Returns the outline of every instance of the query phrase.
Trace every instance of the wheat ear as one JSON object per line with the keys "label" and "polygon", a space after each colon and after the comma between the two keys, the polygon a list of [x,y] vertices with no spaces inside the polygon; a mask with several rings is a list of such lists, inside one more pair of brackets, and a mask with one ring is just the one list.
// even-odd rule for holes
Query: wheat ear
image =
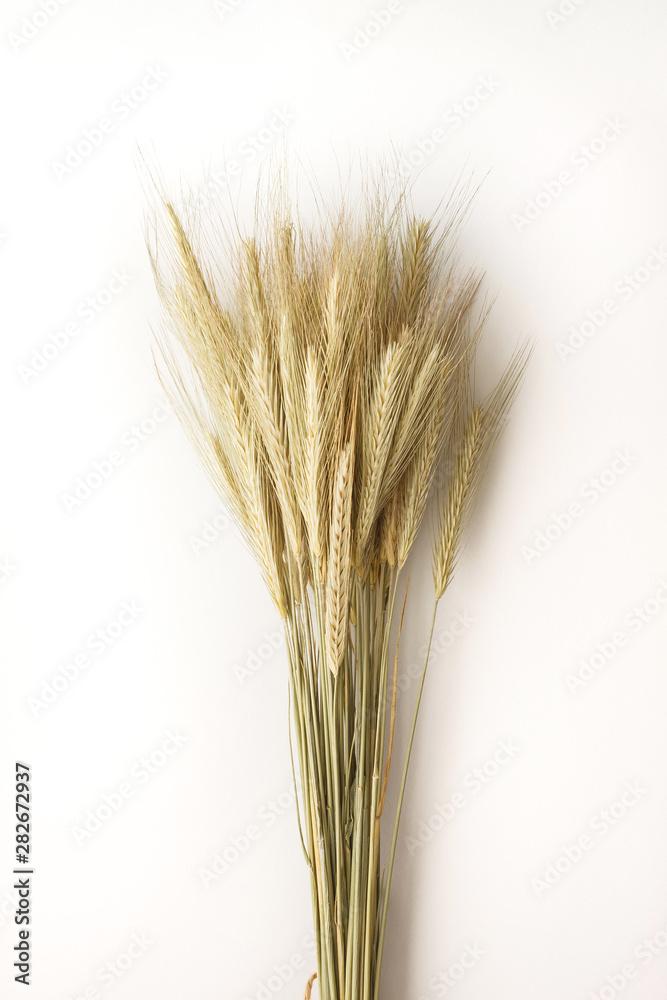
{"label": "wheat ear", "polygon": [[475,467],[479,456],[482,433],[482,409],[479,405],[474,407],[469,417],[461,440],[455,468],[446,501],[441,507],[439,529],[434,552],[433,570],[436,600],[439,601],[450,581],[455,567],[459,549],[466,506],[471,495],[475,479]]}
{"label": "wheat ear", "polygon": [[327,617],[326,622],[327,662],[332,674],[337,674],[345,652],[350,598],[349,585],[351,568],[350,563],[352,476],[352,443],[348,442],[342,451],[333,491],[326,594]]}

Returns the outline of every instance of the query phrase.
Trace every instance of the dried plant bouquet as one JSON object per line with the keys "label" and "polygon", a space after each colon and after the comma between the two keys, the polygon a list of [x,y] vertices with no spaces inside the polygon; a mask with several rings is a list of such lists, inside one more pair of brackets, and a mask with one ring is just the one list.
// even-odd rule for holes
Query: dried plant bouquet
{"label": "dried plant bouquet", "polygon": [[452,578],[466,526],[489,458],[520,381],[527,355],[525,347],[516,352],[494,390],[479,402],[473,398],[473,360],[488,310],[477,306],[481,275],[460,268],[455,243],[469,198],[454,198],[431,220],[414,216],[406,187],[394,192],[381,176],[367,178],[359,201],[345,194],[330,204],[320,201],[309,224],[288,197],[285,178],[276,176],[265,196],[259,193],[252,236],[245,238],[236,226],[222,255],[201,234],[201,219],[161,198],[149,244],[156,283],[167,321],[158,339],[159,376],[208,474],[258,562],[285,631],[292,717],[290,740],[294,772],[298,768],[297,816],[304,857],[310,873],[317,968],[305,988],[308,998],[316,977],[321,1000],[378,1000],[392,873],[409,760],[429,654],[425,658],[384,859],[380,851],[396,719],[399,642],[405,602],[402,572],[422,522],[436,476],[438,497],[433,544],[434,597],[429,646],[438,605]]}

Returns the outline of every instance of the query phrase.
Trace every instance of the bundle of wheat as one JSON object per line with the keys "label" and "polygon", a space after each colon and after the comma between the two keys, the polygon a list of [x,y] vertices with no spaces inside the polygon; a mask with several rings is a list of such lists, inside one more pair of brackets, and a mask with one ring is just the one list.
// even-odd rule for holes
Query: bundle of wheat
{"label": "bundle of wheat", "polygon": [[252,550],[285,628],[293,721],[291,735],[300,774],[297,816],[305,860],[310,870],[319,992],[323,1000],[377,1000],[398,825],[428,655],[424,663],[401,779],[386,871],[381,870],[380,831],[391,764],[396,710],[399,623],[394,657],[389,647],[399,579],[421,524],[436,471],[446,457],[433,550],[434,605],[431,634],[438,605],[454,573],[463,535],[492,447],[502,427],[527,361],[526,347],[517,350],[494,391],[480,403],[473,400],[472,373],[477,344],[488,310],[475,308],[481,276],[461,270],[454,252],[464,201],[451,202],[441,218],[426,220],[413,216],[405,189],[392,198],[381,185],[369,183],[356,207],[345,196],[307,225],[278,184],[259,206],[253,238],[235,237],[221,261],[206,243],[193,250],[197,219],[181,217],[164,198],[157,216],[167,238],[153,241],[150,255],[167,322],[158,341],[160,378],[205,468]]}

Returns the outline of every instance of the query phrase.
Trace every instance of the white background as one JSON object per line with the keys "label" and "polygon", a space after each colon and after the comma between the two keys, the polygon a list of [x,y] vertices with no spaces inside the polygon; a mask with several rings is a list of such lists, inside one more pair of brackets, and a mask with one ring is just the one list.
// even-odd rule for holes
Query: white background
{"label": "white background", "polygon": [[[328,190],[357,151],[378,157],[394,144],[420,170],[414,202],[429,213],[459,173],[484,181],[461,241],[463,259],[486,270],[485,290],[497,295],[480,364],[480,386],[488,386],[520,338],[532,335],[536,346],[528,376],[493,464],[457,578],[441,607],[402,825],[386,951],[383,999],[540,1000],[664,1000],[667,988],[667,751],[665,449],[667,171],[666,7],[658,0],[563,3],[522,0],[403,0],[379,32],[375,3],[236,0],[234,4],[71,0],[46,18],[34,2],[6,0],[1,13],[2,154],[0,211],[2,295],[0,593],[2,620],[0,975],[2,997],[26,995],[13,981],[13,761],[32,765],[34,803],[33,1000],[300,999],[315,962],[309,944],[310,894],[289,794],[286,670],[278,623],[253,563],[220,508],[174,417],[151,423],[162,394],[153,371],[150,328],[160,319],[143,236],[145,199],[136,149],[158,164],[174,193],[237,159],[244,172],[228,184],[247,219],[258,166],[283,138]],[[401,670],[416,662],[429,613],[428,536],[416,550]],[[260,831],[248,850],[205,888],[200,874],[250,826]],[[124,461],[69,512],[65,498],[115,450]],[[113,130],[66,172],[56,166],[105,117]],[[99,656],[87,643],[98,628],[110,636],[124,601],[140,610]],[[161,82],[128,112],[118,109],[151,69]],[[468,946],[481,957],[451,989],[445,978]],[[44,348],[73,321],[78,332],[37,371]],[[398,741],[403,745],[416,683],[404,683]],[[115,271],[131,277],[110,303],[104,293]],[[89,665],[64,682],[61,668],[86,652]],[[132,793],[110,817],[104,801],[122,786]],[[464,803],[446,824],[440,812],[458,791]],[[98,809],[106,819],[89,837],[80,832]],[[503,764],[492,763],[501,741],[517,748]],[[575,351],[558,349],[588,320]],[[103,309],[88,323],[85,301],[91,295]]]}

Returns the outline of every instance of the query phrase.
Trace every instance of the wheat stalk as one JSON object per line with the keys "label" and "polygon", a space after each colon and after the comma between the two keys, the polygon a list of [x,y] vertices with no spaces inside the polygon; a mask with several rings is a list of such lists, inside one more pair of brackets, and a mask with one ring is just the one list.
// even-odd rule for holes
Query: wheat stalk
{"label": "wheat stalk", "polygon": [[150,256],[166,322],[158,341],[158,370],[163,384],[213,484],[230,509],[258,563],[285,628],[292,717],[290,748],[302,782],[297,797],[298,828],[310,875],[318,967],[305,986],[307,998],[316,980],[321,1000],[377,1000],[398,827],[428,655],[422,675],[399,790],[386,875],[381,872],[381,833],[397,719],[398,639],[391,669],[390,642],[400,575],[417,539],[441,459],[452,470],[441,492],[433,551],[434,611],[450,583],[488,460],[516,393],[528,357],[524,348],[515,354],[495,389],[481,402],[473,402],[471,388],[475,353],[488,310],[475,314],[480,275],[458,268],[454,244],[464,205],[454,202],[443,220],[415,217],[405,189],[392,193],[370,177],[356,208],[347,196],[326,207],[308,225],[290,205],[286,183],[275,183],[265,201],[260,193],[254,233],[232,233],[223,259],[210,256],[200,219],[181,217],[167,197],[161,199]]}

